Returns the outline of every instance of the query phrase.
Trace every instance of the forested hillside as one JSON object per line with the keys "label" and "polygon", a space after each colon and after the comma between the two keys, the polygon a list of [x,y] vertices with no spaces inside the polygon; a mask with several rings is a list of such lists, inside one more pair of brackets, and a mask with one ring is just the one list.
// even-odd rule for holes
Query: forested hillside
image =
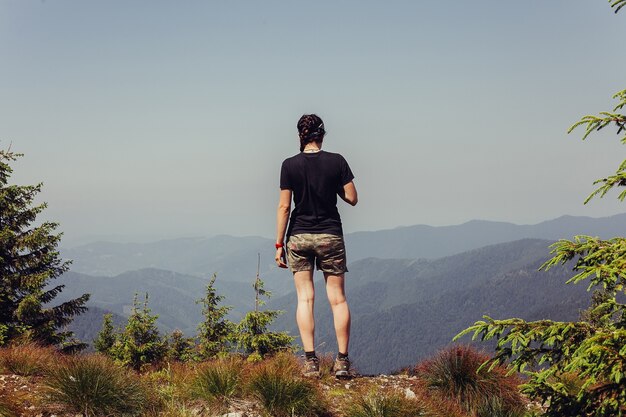
{"label": "forested hillside", "polygon": [[[127,272],[113,277],[95,276],[69,272],[60,277],[55,284],[66,284],[64,291],[59,295],[60,299],[71,298],[75,293],[89,292],[91,296],[88,306],[96,312],[104,310],[123,316],[129,316],[132,307],[134,293],[139,293],[141,297],[147,292],[149,296],[149,306],[159,317],[157,324],[162,331],[169,332],[177,328],[189,335],[193,335],[202,317],[201,306],[194,302],[202,297],[209,278],[204,278],[151,268]],[[254,306],[254,291],[251,283],[228,282],[217,278],[215,285],[221,294],[225,295],[229,304],[235,307],[231,313],[233,319],[239,318]],[[103,319],[94,313],[88,316],[97,322],[91,323],[86,319],[72,324],[79,332],[87,337],[86,341],[90,342],[100,328]]]}

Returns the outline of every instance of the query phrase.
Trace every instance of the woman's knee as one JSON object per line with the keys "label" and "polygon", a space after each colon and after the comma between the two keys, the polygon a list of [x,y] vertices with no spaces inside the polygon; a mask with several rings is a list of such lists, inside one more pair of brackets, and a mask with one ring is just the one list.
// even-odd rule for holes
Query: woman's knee
{"label": "woman's knee", "polygon": [[329,303],[333,307],[347,302],[345,294],[343,290],[343,288],[328,288],[327,294]]}
{"label": "woman's knee", "polygon": [[304,291],[306,292],[299,293],[297,297],[298,304],[313,304],[314,302],[315,296],[313,292],[308,292]]}

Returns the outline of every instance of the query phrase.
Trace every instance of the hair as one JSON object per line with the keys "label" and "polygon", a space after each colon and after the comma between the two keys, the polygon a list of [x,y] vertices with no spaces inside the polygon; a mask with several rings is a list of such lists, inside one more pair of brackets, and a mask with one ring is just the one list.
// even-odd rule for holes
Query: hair
{"label": "hair", "polygon": [[321,118],[314,114],[304,114],[299,120],[297,125],[300,141],[300,152],[302,152],[307,144],[313,142],[322,142],[325,134],[324,124]]}

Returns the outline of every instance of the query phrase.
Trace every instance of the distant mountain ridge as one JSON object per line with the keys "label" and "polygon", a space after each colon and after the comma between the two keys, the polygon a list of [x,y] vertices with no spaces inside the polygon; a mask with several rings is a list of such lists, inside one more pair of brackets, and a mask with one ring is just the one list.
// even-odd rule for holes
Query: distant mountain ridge
{"label": "distant mountain ridge", "polygon": [[608,238],[626,235],[626,213],[600,218],[565,216],[533,225],[518,225],[510,223],[479,220],[474,220],[458,225],[437,227],[422,225],[418,225],[371,232],[358,232],[345,235],[350,258],[356,260],[372,256],[380,258],[412,258],[438,258],[497,243],[501,243],[528,238],[552,240],[563,238],[570,238],[575,235],[584,234]]}
{"label": "distant mountain ridge", "polygon": [[[73,260],[72,271],[99,276],[114,276],[130,270],[149,268],[162,269],[205,278],[216,271],[223,280],[249,282],[256,276],[257,254],[261,254],[261,274],[269,280],[277,282],[279,286],[290,279],[285,275],[286,271],[277,269],[273,259],[274,255],[273,240],[261,237],[237,237],[221,235],[207,238],[184,238],[145,243],[125,243],[97,242],[70,248],[62,248],[61,253],[64,258]],[[529,238],[553,240],[572,237],[577,234],[586,234],[608,238],[626,234],[626,213],[600,218],[564,216],[534,225],[516,225],[511,223],[475,220],[458,225],[437,227],[418,225],[378,231],[349,233],[345,235],[349,263],[370,257],[393,259],[434,259],[494,244]]]}
{"label": "distant mountain ridge", "polygon": [[[233,281],[248,281],[256,275],[257,256],[260,252],[263,260],[273,256],[273,245],[268,243],[268,239],[259,237],[236,237],[224,235],[202,238],[183,238],[145,243],[130,243],[96,242],[72,248],[61,248],[61,253],[64,258],[73,260],[72,271],[101,276],[113,276],[129,271],[147,268],[163,269],[196,276],[209,276],[215,272],[226,276]],[[268,267],[265,263],[263,267],[265,271]]]}

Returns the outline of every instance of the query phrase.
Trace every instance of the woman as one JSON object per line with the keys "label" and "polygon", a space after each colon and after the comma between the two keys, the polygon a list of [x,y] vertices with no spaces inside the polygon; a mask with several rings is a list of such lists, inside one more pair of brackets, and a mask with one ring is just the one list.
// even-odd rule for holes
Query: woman
{"label": "woman", "polygon": [[[314,292],[313,273],[314,265],[323,272],[329,301],[332,309],[338,346],[338,354],[334,364],[335,376],[340,378],[349,376],[350,362],[348,358],[348,349],[350,333],[350,313],[344,290],[344,274],[347,270],[342,225],[337,208],[337,195],[352,206],[357,204],[358,199],[352,173],[348,164],[340,154],[321,151],[325,133],[323,121],[315,114],[301,116],[297,125],[300,141],[300,153],[282,162],[280,181],[280,196],[277,214],[276,262],[279,267],[286,268],[288,262],[293,273],[298,299],[296,317],[306,358],[304,373],[308,376],[319,376],[319,362],[314,350]],[[292,196],[294,203],[294,208],[289,219]],[[284,242],[285,234],[287,239],[286,249]]]}

